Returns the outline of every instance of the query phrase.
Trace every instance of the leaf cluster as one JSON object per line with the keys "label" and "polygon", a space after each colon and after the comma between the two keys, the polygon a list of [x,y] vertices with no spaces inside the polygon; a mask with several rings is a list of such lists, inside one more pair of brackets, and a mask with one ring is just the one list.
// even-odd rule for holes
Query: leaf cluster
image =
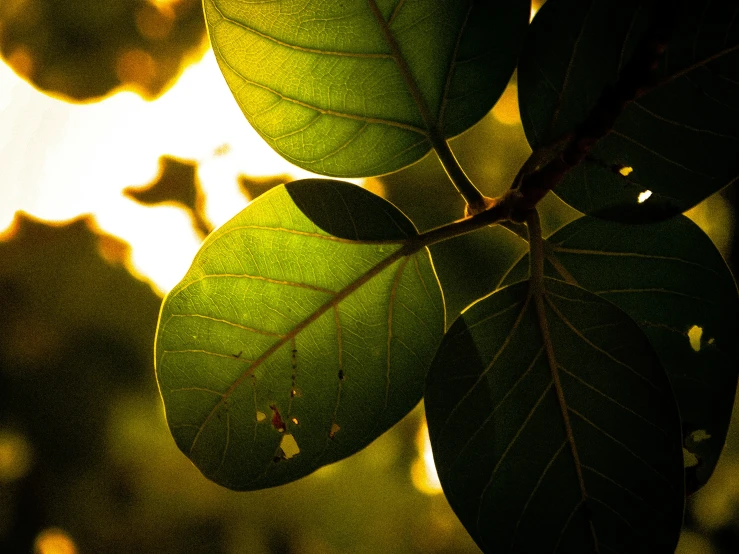
{"label": "leaf cluster", "polygon": [[[467,205],[463,218],[421,233],[393,204],[342,180],[308,179],[273,188],[207,238],[184,280],[164,299],[156,341],[157,376],[174,440],[207,477],[234,490],[253,490],[289,482],[358,451],[399,420],[424,397],[435,461],[447,500],[478,545],[486,552],[672,552],[679,537],[685,498],[708,481],[724,444],[737,382],[739,299],[734,279],[711,241],[682,213],[738,178],[739,8],[735,2],[548,0],[530,24],[528,1],[387,0],[246,2],[235,0],[205,0],[209,36],[226,80],[250,123],[277,152],[303,168],[332,177],[374,176],[401,169],[434,151]],[[521,117],[532,152],[505,194],[493,199],[483,196],[458,163],[447,141],[478,122],[496,103],[516,67]],[[491,225],[503,225],[512,241],[525,241],[526,251],[491,293],[471,305],[446,328],[443,294],[427,247]],[[552,190],[584,216],[543,238],[536,205]]]}

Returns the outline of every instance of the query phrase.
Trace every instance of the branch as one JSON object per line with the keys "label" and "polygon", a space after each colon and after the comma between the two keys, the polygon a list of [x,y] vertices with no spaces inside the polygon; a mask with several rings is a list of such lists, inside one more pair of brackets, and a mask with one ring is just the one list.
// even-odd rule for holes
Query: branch
{"label": "branch", "polygon": [[[669,36],[674,26],[680,1],[672,0],[658,0],[654,19],[616,83],[606,88],[599,100],[583,122],[574,130],[535,150],[521,169],[511,189],[497,198],[482,197],[487,207],[481,211],[469,210],[473,215],[423,233],[409,240],[402,249],[407,255],[421,248],[471,232],[486,226],[506,221],[525,222],[542,198],[564,179],[566,174],[580,164],[598,142],[609,133],[628,104],[638,98],[651,79],[667,46]],[[456,160],[449,151],[456,165]]]}
{"label": "branch", "polygon": [[483,211],[488,208],[490,199],[482,195],[465,173],[450,148],[447,141],[438,131],[434,129],[429,133],[429,138],[436,153],[445,171],[452,182],[467,203],[465,214],[474,214]]}
{"label": "branch", "polygon": [[[554,144],[560,144],[564,139],[565,144],[557,156],[531,171],[522,173],[513,186],[522,193],[523,199],[516,207],[513,216],[514,221],[524,221],[528,214],[545,195],[564,179],[565,175],[582,162],[598,142],[608,134],[629,103],[641,95],[643,88],[649,83],[662,55],[667,47],[668,40],[675,23],[680,2],[673,0],[659,0],[655,8],[655,15],[652,23],[637,47],[634,54],[623,69],[617,82],[605,89],[601,97],[583,122],[572,132],[557,140]],[[535,159],[540,153],[538,148],[531,157]]]}

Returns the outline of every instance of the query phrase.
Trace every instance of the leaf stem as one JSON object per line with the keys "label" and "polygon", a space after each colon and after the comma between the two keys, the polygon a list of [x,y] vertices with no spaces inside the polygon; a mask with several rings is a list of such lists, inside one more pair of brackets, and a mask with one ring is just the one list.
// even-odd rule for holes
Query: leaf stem
{"label": "leaf stem", "polygon": [[427,231],[407,240],[406,247],[411,251],[469,233],[484,227],[510,219],[514,207],[521,197],[519,192],[515,190],[510,190],[496,199],[487,199],[487,209],[476,214]]}
{"label": "leaf stem", "polygon": [[392,57],[396,64],[417,107],[426,128],[426,135],[450,179],[467,203],[468,207],[465,214],[475,214],[485,210],[489,205],[486,199],[474,185],[464,172],[450,148],[447,141],[439,127],[436,119],[432,116],[425,99],[419,87],[395,37],[390,28],[390,22],[385,20],[376,0],[368,0],[369,6],[375,18],[389,48]]}
{"label": "leaf stem", "polygon": [[668,40],[676,21],[677,11],[674,0],[658,0],[654,18],[629,61],[622,70],[616,82],[604,89],[598,101],[585,118],[575,129],[551,142],[535,149],[514,182],[514,186],[523,194],[524,199],[519,207],[522,212],[513,216],[515,220],[522,220],[531,209],[573,169],[583,162],[600,140],[610,133],[620,116],[630,103],[643,94],[643,87],[649,84],[667,47]]}
{"label": "leaf stem", "polygon": [[[534,209],[529,214],[526,221],[529,232],[530,256],[530,280],[529,297],[533,300],[539,328],[552,378],[552,382],[560,409],[563,424],[578,481],[581,497],[581,504],[587,505],[589,498],[582,471],[582,466],[570,418],[569,407],[559,373],[560,366],[557,360],[553,342],[550,331],[546,307],[547,302],[544,285],[544,266],[545,252],[538,212]],[[589,516],[589,527],[593,542],[594,552],[600,553],[599,543],[592,520]]]}
{"label": "leaf stem", "polygon": [[486,210],[489,206],[489,201],[476,187],[465,173],[451,149],[446,139],[436,132],[431,132],[429,138],[436,153],[445,171],[457,190],[465,200],[468,206],[466,213],[475,214]]}
{"label": "leaf stem", "polygon": [[[659,0],[656,18],[642,39],[631,59],[623,69],[617,82],[604,90],[598,102],[585,119],[577,128],[534,150],[514,181],[510,190],[497,198],[489,198],[482,195],[464,173],[445,139],[431,127],[429,138],[451,180],[468,203],[468,217],[423,233],[409,240],[404,248],[409,252],[504,221],[528,222],[530,235],[538,224],[538,216],[532,215],[539,201],[584,160],[598,142],[610,132],[621,114],[650,80],[666,48],[670,32],[675,23],[676,11],[670,0]],[[540,227],[537,235],[541,238]],[[532,263],[534,258],[532,245]]]}
{"label": "leaf stem", "polygon": [[534,208],[530,213],[526,221],[529,235],[530,255],[530,276],[532,292],[534,295],[543,296],[544,256],[544,251],[541,227],[538,211]]}

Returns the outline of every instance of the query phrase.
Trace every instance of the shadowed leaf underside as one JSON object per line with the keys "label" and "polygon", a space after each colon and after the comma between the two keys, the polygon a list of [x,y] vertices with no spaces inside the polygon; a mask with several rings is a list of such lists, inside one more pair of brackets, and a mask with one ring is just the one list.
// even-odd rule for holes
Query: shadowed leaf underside
{"label": "shadowed leaf underside", "polygon": [[571,553],[614,552],[671,552],[677,543],[682,519],[683,479],[679,418],[667,377],[645,336],[625,314],[609,303],[577,287],[544,278],[540,317],[528,281],[505,288],[468,308],[450,328],[429,372],[425,403],[434,457],[445,493],[459,518],[484,552],[548,552]]}
{"label": "shadowed leaf underside", "polygon": [[[594,147],[587,159],[567,176],[555,193],[580,211],[603,218],[634,222],[663,219],[688,209],[739,178],[739,111],[736,107],[739,84],[739,5],[733,0],[666,2],[631,0],[551,0],[537,13],[521,58],[518,75],[522,121],[530,143],[536,147],[576,128],[596,105],[604,90],[616,83],[656,14],[657,19],[671,16],[665,10],[677,10],[675,27],[651,80],[628,105],[608,134]],[[640,201],[640,194],[650,190],[649,199]]]}
{"label": "shadowed leaf underside", "polygon": [[[708,481],[717,463],[724,444],[734,402],[739,354],[736,338],[739,334],[739,298],[733,276],[719,252],[702,230],[684,215],[663,222],[633,226],[584,217],[566,226],[547,239],[549,245],[546,272],[548,276],[580,285],[620,307],[637,323],[655,348],[670,378],[678,403],[683,423],[684,447],[697,458],[698,464],[686,468],[687,491],[692,493]],[[503,284],[509,284],[527,278],[529,256],[525,256],[509,273]]]}

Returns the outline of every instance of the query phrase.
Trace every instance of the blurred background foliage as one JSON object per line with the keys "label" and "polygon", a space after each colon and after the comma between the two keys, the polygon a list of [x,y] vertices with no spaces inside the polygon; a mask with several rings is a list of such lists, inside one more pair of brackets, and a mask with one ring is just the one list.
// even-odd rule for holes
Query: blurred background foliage
{"label": "blurred background foliage", "polygon": [[[179,238],[197,241],[267,189],[306,174],[282,161],[265,174],[257,147],[237,150],[225,130],[216,150],[189,157],[160,147],[153,160],[135,159],[126,149],[117,153],[125,165],[158,163],[158,173],[147,183],[132,180],[119,187],[110,201],[113,210],[129,211],[131,200],[152,208],[131,219],[121,235],[144,225],[148,213],[158,218],[162,226],[133,247],[101,227],[103,208],[79,207],[73,220],[45,222],[20,210],[0,237],[0,552],[48,554],[106,553],[347,554],[478,553],[441,493],[435,477],[421,406],[361,453],[288,486],[251,493],[233,493],[207,481],[177,449],[167,429],[153,375],[153,337],[161,296],[172,283],[162,284],[131,261],[144,242],[154,242],[165,265]],[[132,91],[150,100],[163,93],[204,50],[204,29],[198,0],[0,0],[0,52],[15,74],[62,101],[96,100],[113,107],[117,93]],[[498,226],[433,246],[434,261],[445,291],[449,324],[470,302],[492,291],[512,261],[524,251],[520,242]],[[504,192],[530,151],[519,123],[515,77],[490,115],[451,144],[473,181],[489,196]],[[682,554],[739,553],[739,425],[734,422],[723,457],[710,484],[689,500],[685,529],[678,551]],[[432,155],[404,171],[359,183],[395,203],[423,230],[458,219],[464,205]],[[737,274],[739,255],[732,224],[739,197],[736,185],[688,213],[712,238]],[[542,203],[544,230],[547,235],[579,215],[551,194]],[[3,102],[2,89],[25,86],[0,67],[0,110],[21,110],[14,121],[33,121],[33,103]],[[22,208],[13,174],[0,172],[0,202]],[[12,162],[14,137],[0,130],[0,168]],[[222,174],[215,186],[204,186],[217,164],[230,164],[237,157],[242,171]],[[168,235],[172,210],[182,215],[180,238]],[[177,112],[197,137],[195,107]],[[110,167],[96,179],[113,182],[120,168]],[[55,149],[28,149],[53,159]],[[73,198],[74,182],[48,183],[50,187],[68,186]],[[29,167],[49,161],[36,158],[25,161]],[[230,187],[235,193],[224,198],[220,190]],[[137,128],[142,140],[151,129]],[[54,142],[42,133],[36,140]],[[247,122],[236,122],[247,133]]]}
{"label": "blurred background foliage", "polygon": [[0,4],[0,53],[14,70],[45,92],[62,95],[74,101],[86,101],[104,96],[121,87],[131,87],[147,98],[157,97],[174,81],[184,64],[201,55],[205,47],[205,29],[200,0],[14,0],[3,0]]}

